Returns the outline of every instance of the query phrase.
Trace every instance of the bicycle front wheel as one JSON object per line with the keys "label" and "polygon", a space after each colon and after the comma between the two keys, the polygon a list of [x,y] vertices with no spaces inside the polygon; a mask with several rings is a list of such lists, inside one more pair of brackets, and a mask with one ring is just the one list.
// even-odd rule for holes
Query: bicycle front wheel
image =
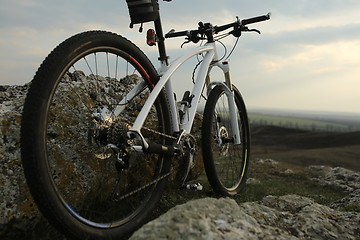
{"label": "bicycle front wheel", "polygon": [[234,86],[236,108],[239,131],[240,132],[241,144],[234,144],[233,131],[231,124],[231,118],[229,109],[228,98],[225,92],[225,87],[221,85],[217,85],[210,93],[205,106],[202,129],[202,147],[204,164],[208,180],[214,191],[218,194],[228,196],[232,196],[238,193],[245,186],[248,167],[249,167],[250,141],[250,135],[247,114],[244,102],[238,90]]}
{"label": "bicycle front wheel", "polygon": [[[27,181],[35,201],[50,223],[67,235],[76,239],[118,239],[132,232],[142,224],[159,199],[165,184],[165,175],[170,169],[170,160],[156,154],[142,154],[132,151],[131,146],[136,140],[127,138],[127,132],[135,120],[149,93],[159,79],[156,71],[146,56],[131,42],[120,36],[109,32],[92,31],[79,34],[63,42],[46,58],[34,77],[25,103],[22,122],[21,139],[23,164]],[[168,144],[164,136],[171,133],[169,114],[164,93],[161,93],[152,108],[141,132],[149,143]]]}

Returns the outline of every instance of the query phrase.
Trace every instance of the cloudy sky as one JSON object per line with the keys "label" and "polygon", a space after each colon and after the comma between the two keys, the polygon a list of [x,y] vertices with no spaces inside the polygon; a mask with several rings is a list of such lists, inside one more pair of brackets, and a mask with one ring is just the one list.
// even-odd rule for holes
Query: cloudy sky
{"label": "cloudy sky", "polygon": [[[263,34],[246,33],[241,37],[235,52],[230,58],[233,80],[241,91],[249,108],[269,108],[299,110],[330,111],[360,113],[360,0],[238,0],[174,0],[170,3],[161,2],[161,11],[163,19],[164,31],[172,29],[182,30],[196,27],[198,21],[209,21],[218,25],[234,21],[236,16],[247,18],[272,12],[272,20],[254,25]],[[65,39],[78,32],[96,29],[109,30],[125,36],[140,46],[152,59],[156,59],[156,49],[147,47],[144,40],[144,35],[139,34],[136,29],[129,29],[129,18],[125,1],[117,0],[92,1],[86,0],[0,0],[0,84],[23,84],[30,81],[41,62],[53,48]],[[179,48],[181,40],[167,41],[170,56],[180,53]],[[187,65],[178,77],[187,78],[183,73],[192,68]],[[229,50],[234,42],[233,37],[226,40]],[[187,44],[186,48],[193,47]]]}

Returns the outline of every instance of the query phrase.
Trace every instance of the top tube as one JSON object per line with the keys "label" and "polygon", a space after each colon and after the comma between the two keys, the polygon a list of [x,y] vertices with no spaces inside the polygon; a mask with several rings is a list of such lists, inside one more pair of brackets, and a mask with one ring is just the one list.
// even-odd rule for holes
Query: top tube
{"label": "top tube", "polygon": [[[185,62],[190,58],[200,53],[207,52],[207,54],[203,63],[207,70],[215,55],[214,44],[206,45],[196,49],[194,49],[189,52],[173,62],[172,63],[169,68],[161,78],[155,86],[146,102],[133,125],[131,131],[139,134],[149,110],[155,101],[157,96],[163,88],[174,72]],[[205,75],[203,78],[205,79]]]}

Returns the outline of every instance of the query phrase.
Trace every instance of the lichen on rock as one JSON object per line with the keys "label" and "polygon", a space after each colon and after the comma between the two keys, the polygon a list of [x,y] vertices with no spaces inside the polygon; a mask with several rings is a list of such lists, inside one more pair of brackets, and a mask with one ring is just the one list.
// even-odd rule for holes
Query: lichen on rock
{"label": "lichen on rock", "polygon": [[26,184],[21,162],[20,145],[20,136],[21,114],[25,97],[28,89],[28,84],[23,86],[0,86],[0,93],[0,164],[1,164],[0,171],[0,225],[2,229],[5,229],[8,224],[16,223],[18,229],[28,229],[33,227],[33,221],[28,220],[39,217],[39,213],[32,199]]}
{"label": "lichen on rock", "polygon": [[319,204],[315,203],[312,199],[295,195],[279,196],[267,196],[262,201],[242,203],[238,205],[234,200],[227,198],[218,199],[208,198],[190,201],[182,205],[177,206],[155,220],[145,225],[130,238],[131,240],[172,239],[275,239],[324,239],[359,239],[360,235],[360,215],[352,212],[341,212]]}

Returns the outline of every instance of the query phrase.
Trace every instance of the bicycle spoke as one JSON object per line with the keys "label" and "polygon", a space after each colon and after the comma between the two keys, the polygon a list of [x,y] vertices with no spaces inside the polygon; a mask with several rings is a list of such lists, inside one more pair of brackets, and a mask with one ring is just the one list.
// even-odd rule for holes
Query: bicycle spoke
{"label": "bicycle spoke", "polygon": [[[160,175],[161,166],[157,166],[160,156],[131,153],[126,153],[127,169],[119,170],[116,165],[117,154],[109,152],[105,146],[109,143],[120,147],[126,143],[118,137],[126,133],[127,129],[123,129],[124,124],[131,126],[135,120],[138,111],[149,91],[142,91],[125,103],[125,107],[118,117],[114,115],[115,108],[137,82],[143,80],[137,69],[121,56],[105,51],[84,56],[70,66],[62,78],[52,100],[57,103],[50,108],[50,120],[48,130],[49,139],[47,145],[54,183],[70,211],[76,216],[81,216],[88,224],[109,226],[119,224],[118,220],[132,214],[138,208],[143,208],[142,204],[149,200],[160,181],[169,175]],[[158,109],[154,107],[149,115],[150,120],[146,121],[144,136],[151,141],[162,143],[167,135],[163,133],[162,120],[156,120],[161,116]],[[101,119],[93,118],[93,113],[100,113]],[[62,185],[68,178],[73,179],[66,185]],[[111,78],[113,69],[113,74],[116,78]]]}
{"label": "bicycle spoke", "polygon": [[106,52],[107,66],[108,73],[107,77],[110,78],[111,78],[110,75],[110,68],[109,63],[108,52]]}

